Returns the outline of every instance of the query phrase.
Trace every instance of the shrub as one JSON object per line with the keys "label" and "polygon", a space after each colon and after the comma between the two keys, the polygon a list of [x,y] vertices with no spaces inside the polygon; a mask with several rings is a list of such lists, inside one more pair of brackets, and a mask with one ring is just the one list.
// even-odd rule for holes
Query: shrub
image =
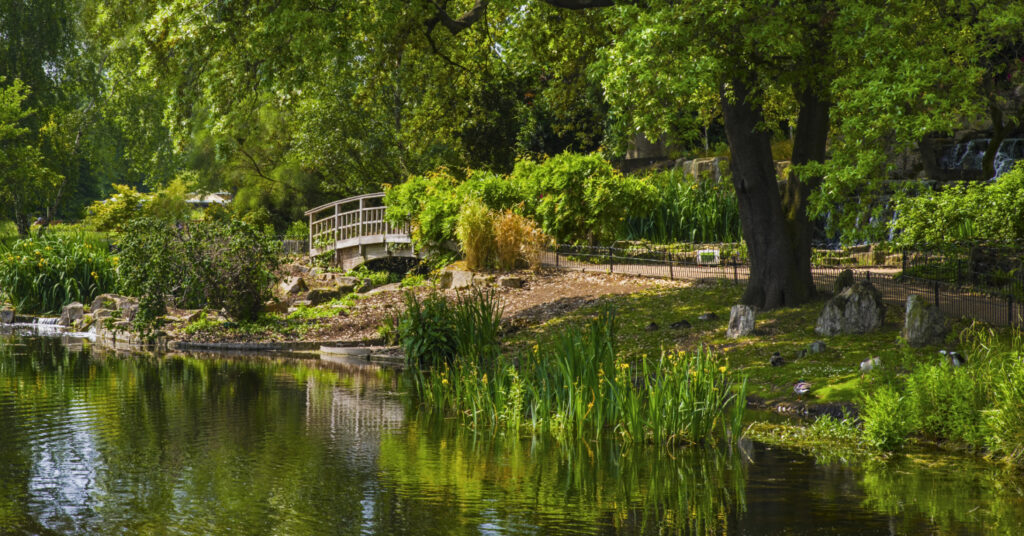
{"label": "shrub", "polygon": [[456,230],[457,236],[465,256],[467,268],[471,270],[477,270],[485,268],[490,264],[495,250],[494,213],[479,201],[471,201],[464,205],[459,214]]}
{"label": "shrub", "polygon": [[384,202],[387,207],[386,218],[394,224],[412,223],[413,238],[419,245],[439,245],[454,239],[456,222],[459,214],[460,203],[457,193],[458,181],[445,168],[428,174],[410,177],[402,184],[386,188]]}
{"label": "shrub", "polygon": [[524,196],[526,210],[540,223],[544,231],[560,242],[606,242],[616,239],[624,228],[628,215],[647,211],[656,195],[654,187],[642,180],[620,174],[599,154],[582,155],[571,153],[563,153],[542,162],[520,161],[514,168],[512,178]]}
{"label": "shrub", "polygon": [[153,195],[140,193],[135,188],[126,185],[114,184],[115,193],[106,199],[93,202],[87,209],[87,222],[100,231],[120,232],[131,220],[144,216],[146,206],[151,200]]}
{"label": "shrub", "polygon": [[195,308],[205,307],[222,308],[235,320],[252,320],[258,316],[263,304],[270,296],[270,289],[275,279],[274,271],[279,263],[280,249],[269,234],[243,222],[202,221],[176,225],[152,218],[140,218],[130,223],[119,238],[118,245],[122,258],[119,277],[122,292],[140,297],[140,306],[135,325],[143,330],[151,328],[165,309],[167,297],[171,297],[176,305]]}
{"label": "shrub", "polygon": [[495,216],[493,221],[494,231],[496,263],[499,269],[506,270],[513,269],[517,261],[521,259],[527,262],[530,267],[535,268],[540,264],[540,255],[550,240],[535,222],[511,211],[507,210]]}
{"label": "shrub", "polygon": [[918,432],[931,438],[959,441],[975,448],[983,447],[984,436],[982,412],[989,405],[984,385],[978,382],[977,376],[965,367],[954,369],[944,365],[927,365],[916,368],[907,380],[906,408]]}
{"label": "shrub", "polygon": [[898,215],[893,224],[894,230],[899,231],[898,242],[902,244],[941,246],[952,241],[973,240],[1016,242],[1024,240],[1024,164],[1019,164],[992,183],[956,183],[938,192],[927,192],[914,197],[900,197],[894,206]]}
{"label": "shrub", "polygon": [[451,307],[443,294],[435,293],[430,294],[421,301],[410,291],[405,294],[405,310],[398,318],[396,327],[397,339],[405,354],[406,363],[411,367],[434,369],[453,363],[456,348],[454,315]]}
{"label": "shrub", "polygon": [[118,260],[109,254],[107,248],[98,246],[84,236],[74,232],[49,233],[42,237],[28,238],[16,241],[6,250],[0,245],[0,293],[21,312],[31,314],[45,314],[59,312],[63,306],[76,301],[88,304],[96,295],[113,290],[116,284],[115,264]]}
{"label": "shrub", "polygon": [[303,220],[296,220],[289,225],[283,237],[288,240],[307,240],[309,237],[309,227],[307,221]]}
{"label": "shrub", "polygon": [[886,385],[876,390],[873,394],[865,395],[863,400],[861,417],[864,423],[864,437],[867,443],[881,450],[892,451],[900,450],[906,441],[908,435],[912,430],[913,424],[906,414],[906,405],[902,396],[892,386]]}

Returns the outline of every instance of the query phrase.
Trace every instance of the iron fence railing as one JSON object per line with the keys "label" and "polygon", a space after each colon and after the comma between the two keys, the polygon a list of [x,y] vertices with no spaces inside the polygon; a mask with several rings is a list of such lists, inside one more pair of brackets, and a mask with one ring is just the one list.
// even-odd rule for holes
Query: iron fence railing
{"label": "iron fence railing", "polygon": [[[974,257],[954,257],[949,254],[910,250],[899,253],[899,266],[813,266],[812,275],[816,288],[821,292],[832,293],[836,280],[844,270],[850,269],[855,279],[870,281],[890,304],[902,306],[909,295],[916,294],[937,305],[947,315],[955,318],[968,317],[999,326],[1024,326],[1024,301],[1021,297],[1021,271],[1003,270],[998,278],[982,270],[976,252]],[[541,258],[542,264],[563,269],[682,280],[726,280],[736,284],[745,284],[751,272],[744,256],[718,248],[704,248],[616,247],[561,245],[545,251]],[[1008,251],[1007,256],[999,257],[998,266],[1010,267],[1016,253]],[[973,270],[967,269],[969,259],[975,263]],[[962,263],[961,272],[955,272],[957,262]],[[942,277],[950,268],[954,270],[949,277]],[[938,269],[940,276],[927,276]]]}

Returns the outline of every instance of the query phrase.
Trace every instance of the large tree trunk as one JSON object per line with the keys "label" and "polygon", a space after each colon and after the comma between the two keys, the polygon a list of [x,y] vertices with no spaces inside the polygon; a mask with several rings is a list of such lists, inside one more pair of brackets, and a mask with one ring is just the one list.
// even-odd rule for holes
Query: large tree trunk
{"label": "large tree trunk", "polygon": [[742,227],[750,261],[750,276],[741,302],[764,309],[798,305],[808,300],[814,293],[810,272],[809,229],[806,249],[791,238],[791,228],[800,230],[799,223],[802,219],[806,228],[805,195],[796,198],[805,200],[794,205],[796,217],[792,225],[784,213],[771,149],[770,134],[764,130],[763,115],[760,105],[749,100],[749,89],[745,81],[735,79],[732,83],[733,97],[731,101],[723,92],[722,101],[723,118],[731,155],[730,169],[738,200]]}
{"label": "large tree trunk", "polygon": [[[807,295],[794,297],[798,301],[805,301],[814,296],[816,292],[811,273],[811,244],[813,229],[808,217],[807,210],[808,199],[811,192],[821,185],[821,177],[790,171],[786,181],[782,197],[782,206],[796,270],[793,276],[798,279],[801,288],[807,289]],[[829,124],[829,103],[818,96],[817,92],[808,89],[803,91],[798,98],[800,105],[791,162],[793,166],[824,161]]]}

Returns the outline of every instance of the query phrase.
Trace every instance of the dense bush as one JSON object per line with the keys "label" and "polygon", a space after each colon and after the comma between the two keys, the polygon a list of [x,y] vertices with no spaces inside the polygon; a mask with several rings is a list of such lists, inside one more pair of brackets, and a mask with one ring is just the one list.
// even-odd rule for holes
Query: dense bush
{"label": "dense bush", "polygon": [[646,212],[652,205],[657,192],[648,181],[618,173],[600,154],[584,155],[564,153],[541,162],[520,161],[510,176],[504,177],[485,172],[470,171],[463,181],[446,170],[409,178],[405,183],[388,188],[384,201],[388,207],[387,218],[394,223],[412,222],[414,238],[420,244],[441,244],[455,239],[458,216],[461,208],[471,201],[478,201],[493,211],[513,210],[535,220],[544,232],[560,242],[606,242],[622,237],[628,215]]}
{"label": "dense bush", "polygon": [[988,428],[987,444],[992,452],[1015,464],[1024,465],[1024,353],[1016,352],[1004,369],[1000,379],[993,387],[994,409],[986,413],[985,423]]}
{"label": "dense bush", "polygon": [[45,314],[59,312],[64,305],[75,301],[87,303],[99,294],[113,290],[116,283],[115,266],[117,259],[110,255],[106,247],[98,245],[81,234],[72,232],[49,233],[42,237],[28,238],[16,241],[8,248],[0,247],[0,294],[21,312],[29,314]]}
{"label": "dense bush", "polygon": [[541,162],[521,161],[514,168],[512,178],[524,196],[525,209],[541,226],[544,231],[560,243],[606,243],[620,237],[625,227],[627,217],[649,211],[657,194],[655,188],[646,181],[619,173],[599,154],[582,155],[571,153],[563,153]]}
{"label": "dense bush", "polygon": [[172,224],[153,218],[140,218],[129,223],[119,238],[118,246],[121,256],[119,275],[122,292],[140,297],[140,309],[135,321],[141,327],[149,327],[165,309],[167,297],[171,297],[175,305],[194,308],[204,307],[221,308],[234,319],[250,320],[258,316],[263,304],[269,297],[280,255],[280,248],[269,233],[242,222],[197,221],[186,224]]}
{"label": "dense bush", "polygon": [[174,180],[166,187],[154,193],[143,193],[130,186],[114,184],[115,193],[108,198],[94,202],[87,209],[86,222],[99,231],[120,233],[130,221],[143,217],[150,217],[172,221],[179,221],[187,219],[192,210],[186,202],[189,191],[188,185],[183,180]]}
{"label": "dense bush", "polygon": [[957,183],[937,192],[931,192],[911,197],[902,197],[897,200],[895,207],[898,216],[892,225],[898,233],[897,241],[903,244],[940,246],[952,241],[969,240],[1016,242],[1024,240],[1024,164],[1018,164],[1014,169],[990,183]]}
{"label": "dense bush", "polygon": [[738,204],[733,187],[727,182],[718,182],[705,178],[697,180],[678,170],[651,173],[646,179],[654,188],[657,193],[650,211],[632,215],[628,220],[627,239],[644,239],[660,243],[683,242],[699,243],[720,242],[738,242],[742,240],[742,235]]}
{"label": "dense bush", "polygon": [[977,376],[965,368],[952,369],[946,365],[925,365],[916,368],[907,380],[906,401],[908,416],[913,422],[916,432],[931,439],[956,441],[974,448],[984,447],[983,411],[989,404],[983,383],[979,382]]}

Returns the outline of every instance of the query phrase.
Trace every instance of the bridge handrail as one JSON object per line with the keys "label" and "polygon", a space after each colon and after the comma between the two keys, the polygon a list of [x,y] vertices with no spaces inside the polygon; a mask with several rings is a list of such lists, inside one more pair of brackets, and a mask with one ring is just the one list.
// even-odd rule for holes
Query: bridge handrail
{"label": "bridge handrail", "polygon": [[[386,206],[366,206],[367,201],[385,197],[383,191],[341,199],[309,210],[304,213],[309,219],[309,247],[311,256],[352,245],[349,241],[360,239],[366,237],[380,238],[382,242],[398,239],[398,242],[409,243],[410,228],[408,224],[396,226],[385,220]],[[358,209],[340,212],[340,207],[358,202]],[[333,209],[333,214],[314,220],[314,216]]]}

